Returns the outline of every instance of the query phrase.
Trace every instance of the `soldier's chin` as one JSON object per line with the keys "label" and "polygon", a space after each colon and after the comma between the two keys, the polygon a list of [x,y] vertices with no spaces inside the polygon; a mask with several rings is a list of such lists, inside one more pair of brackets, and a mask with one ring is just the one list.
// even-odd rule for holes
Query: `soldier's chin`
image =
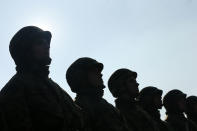
{"label": "soldier's chin", "polygon": [[102,97],[104,94],[104,89],[100,89],[99,92],[100,97]]}
{"label": "soldier's chin", "polygon": [[49,57],[47,58],[46,58],[38,60],[38,63],[43,66],[49,66],[51,63],[51,58]]}
{"label": "soldier's chin", "polygon": [[106,85],[102,84],[98,87],[101,88],[102,90],[106,87],[104,86]]}
{"label": "soldier's chin", "polygon": [[46,66],[51,64],[51,58],[46,58],[48,59],[44,60],[44,63]]}
{"label": "soldier's chin", "polygon": [[104,94],[104,90],[102,90],[102,97]]}

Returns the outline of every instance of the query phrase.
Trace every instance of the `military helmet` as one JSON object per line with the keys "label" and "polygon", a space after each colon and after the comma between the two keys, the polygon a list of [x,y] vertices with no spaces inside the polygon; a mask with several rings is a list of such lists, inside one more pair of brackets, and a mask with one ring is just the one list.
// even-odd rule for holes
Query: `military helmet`
{"label": "military helmet", "polygon": [[189,96],[188,98],[187,96],[186,102],[188,110],[192,110],[193,106],[196,105],[197,105],[197,96]]}
{"label": "military helmet", "polygon": [[150,86],[143,88],[140,92],[138,98],[138,99],[140,103],[143,107],[149,106],[151,107],[155,106],[153,101],[155,96],[162,96],[163,91],[157,88],[152,86]]}
{"label": "military helmet", "polygon": [[175,89],[170,91],[164,96],[163,100],[163,104],[167,111],[167,112],[173,110],[174,110],[179,107],[177,107],[177,102],[182,98],[186,98],[187,95],[182,92],[182,91]]}
{"label": "military helmet", "polygon": [[41,29],[35,26],[26,26],[19,30],[12,38],[10,42],[9,49],[10,53],[16,64],[20,64],[19,63],[24,60],[23,59],[26,55],[27,51],[28,52],[32,45],[35,39],[40,38],[44,38],[48,41],[49,45],[51,40],[52,35],[51,34],[49,31],[44,31]]}
{"label": "military helmet", "polygon": [[146,99],[148,97],[152,97],[156,95],[162,96],[163,91],[157,88],[152,86],[149,86],[144,88],[140,91],[139,96],[138,98],[141,99]]}
{"label": "military helmet", "polygon": [[135,80],[137,77],[137,73],[128,69],[124,68],[120,69],[119,69],[114,72],[111,76],[108,81],[108,87],[110,91],[114,97],[118,97],[122,92],[124,90],[122,86],[126,79],[130,77],[133,77]]}
{"label": "military helmet", "polygon": [[98,68],[101,72],[103,69],[103,64],[91,58],[85,57],[83,57],[78,59],[74,62],[73,62],[67,70],[66,75],[66,79],[72,91],[76,93],[82,90],[85,90],[81,88],[85,87],[84,88],[86,87],[83,86],[87,86],[88,82],[87,84],[87,76],[88,70],[90,70],[92,68]]}

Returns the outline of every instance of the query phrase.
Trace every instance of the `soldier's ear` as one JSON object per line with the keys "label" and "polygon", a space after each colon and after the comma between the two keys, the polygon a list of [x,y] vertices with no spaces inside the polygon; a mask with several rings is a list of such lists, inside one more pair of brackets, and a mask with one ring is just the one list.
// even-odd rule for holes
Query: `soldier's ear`
{"label": "soldier's ear", "polygon": [[127,90],[128,90],[128,80],[127,79],[123,79],[121,82],[121,85],[122,89]]}
{"label": "soldier's ear", "polygon": [[128,89],[129,91],[128,87],[129,88],[128,86],[128,82],[125,80],[123,80],[120,86],[121,87],[120,90],[121,93],[128,93]]}
{"label": "soldier's ear", "polygon": [[129,78],[126,78],[122,80],[124,84],[124,86],[127,86],[129,82]]}

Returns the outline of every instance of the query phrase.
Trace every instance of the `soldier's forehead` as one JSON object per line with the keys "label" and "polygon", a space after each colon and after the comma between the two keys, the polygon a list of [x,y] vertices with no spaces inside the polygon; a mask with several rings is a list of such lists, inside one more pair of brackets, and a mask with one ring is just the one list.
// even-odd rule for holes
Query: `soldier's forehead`
{"label": "soldier's forehead", "polygon": [[136,77],[132,75],[131,75],[126,78],[131,79],[137,80],[136,79]]}

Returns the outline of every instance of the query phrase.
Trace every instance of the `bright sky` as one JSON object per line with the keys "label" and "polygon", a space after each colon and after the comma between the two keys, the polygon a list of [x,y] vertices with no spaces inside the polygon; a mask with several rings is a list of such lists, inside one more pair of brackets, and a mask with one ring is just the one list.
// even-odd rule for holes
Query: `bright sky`
{"label": "bright sky", "polygon": [[[103,77],[106,84],[109,77],[116,69],[124,67],[131,69],[138,72],[138,80],[141,89],[146,86],[155,86],[163,90],[164,94],[171,89],[177,88],[190,95],[197,95],[197,85],[196,81],[197,75],[197,58],[196,60],[197,52],[197,0],[41,0],[0,0],[0,14],[1,18],[0,25],[0,40],[1,44],[0,49],[0,58],[1,62],[0,67],[0,87],[1,89],[15,73],[15,66],[8,49],[9,42],[13,35],[21,28],[28,25],[35,25],[52,32],[53,36],[51,46],[51,56],[53,60],[50,69],[50,76],[54,80],[74,98],[75,96],[71,91],[66,82],[65,77],[65,73],[70,64],[78,58],[86,56],[94,58],[104,64]],[[110,103],[114,104],[114,100],[106,87],[104,96]],[[162,116],[164,119],[164,110],[162,110]]]}

